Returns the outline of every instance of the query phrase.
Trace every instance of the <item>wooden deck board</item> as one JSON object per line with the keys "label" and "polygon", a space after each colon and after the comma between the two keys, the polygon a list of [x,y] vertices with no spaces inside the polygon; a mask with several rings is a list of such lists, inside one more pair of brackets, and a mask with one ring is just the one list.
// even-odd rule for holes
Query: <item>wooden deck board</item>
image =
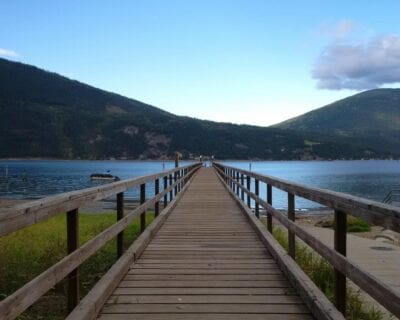
{"label": "wooden deck board", "polygon": [[230,196],[216,176],[214,170],[202,168],[185,194],[169,217],[144,251],[138,261],[132,266],[102,309],[98,318],[103,320],[112,319],[152,319],[156,320],[181,319],[247,319],[251,320],[264,319],[312,319],[310,312],[294,291],[263,244],[258,238],[241,210]]}

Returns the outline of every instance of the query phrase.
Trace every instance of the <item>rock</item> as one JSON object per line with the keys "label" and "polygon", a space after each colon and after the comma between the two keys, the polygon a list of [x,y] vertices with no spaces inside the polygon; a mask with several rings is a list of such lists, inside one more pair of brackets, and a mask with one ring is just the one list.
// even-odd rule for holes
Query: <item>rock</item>
{"label": "rock", "polygon": [[329,220],[325,219],[323,220],[321,220],[315,223],[315,226],[325,228],[332,228],[333,226],[333,220]]}

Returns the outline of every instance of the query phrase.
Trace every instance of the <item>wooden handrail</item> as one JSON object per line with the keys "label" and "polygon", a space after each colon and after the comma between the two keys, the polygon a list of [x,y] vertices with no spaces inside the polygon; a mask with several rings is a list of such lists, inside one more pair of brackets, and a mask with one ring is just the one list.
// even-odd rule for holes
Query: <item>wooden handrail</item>
{"label": "wooden handrail", "polygon": [[[71,252],[61,260],[0,302],[0,319],[14,319],[19,315],[59,282],[76,270],[81,264],[95,253],[109,241],[120,234],[132,223],[134,219],[141,215],[171,192],[181,183],[186,183],[202,164],[195,164],[184,167],[186,175],[182,176],[173,183],[150,199],[144,202],[132,211],[123,217],[119,216],[117,222],[100,233],[80,247]],[[84,200],[72,196],[71,201],[76,205],[82,205],[95,200],[92,198],[103,199],[111,195],[120,194],[128,188],[143,184],[169,175],[183,168],[177,168],[165,172],[119,182],[113,183],[110,189],[111,184],[100,188],[92,188],[81,190],[84,195]],[[40,217],[39,221],[60,213],[59,211],[69,207],[67,201],[72,193],[76,197],[79,191],[74,192],[57,196],[49,197],[51,201],[45,201],[49,198],[42,199],[42,203],[47,204],[47,206],[43,205],[42,211],[37,201],[30,202],[34,207],[34,212]],[[4,212],[7,219],[0,219],[0,226],[13,218],[13,208],[11,208]],[[11,228],[7,229],[3,227],[2,230],[17,230],[37,222],[31,219],[29,225],[16,224]],[[21,206],[18,206],[17,212],[21,212]],[[21,215],[17,214],[15,219],[20,219]],[[69,306],[71,310],[76,304],[76,300],[73,306]],[[99,189],[103,191],[100,197],[99,194]],[[30,208],[28,203],[23,207]],[[71,212],[78,209],[76,206]],[[48,215],[44,216],[43,212]]]}
{"label": "wooden handrail", "polygon": [[[342,207],[343,203],[348,205],[347,201],[351,196],[352,202],[351,207],[363,206],[362,210],[368,217],[372,218],[375,214],[379,217],[368,220],[382,222],[382,212],[387,211],[385,217],[389,216],[391,220],[390,225],[396,226],[398,222],[396,215],[398,208],[393,208],[389,206],[374,202],[369,209],[363,207],[371,201],[364,199],[326,190],[312,188],[282,180],[273,178],[269,176],[265,176],[252,172],[232,167],[225,166],[219,163],[214,163],[214,166],[222,179],[231,190],[233,195],[234,186],[238,188],[250,198],[266,209],[267,213],[272,216],[288,229],[292,244],[290,255],[294,253],[293,235],[297,236],[327,260],[335,269],[338,275],[343,275],[343,279],[335,280],[335,286],[341,290],[334,290],[337,296],[335,302],[339,310],[345,314],[345,306],[346,276],[396,316],[400,316],[400,297],[399,293],[369,273],[345,256],[345,249],[344,254],[338,250],[333,249],[326,245],[299,226],[295,224],[293,215],[286,216],[272,206],[271,187],[267,188],[268,201],[266,201],[260,198],[257,194],[250,191],[248,182],[246,186],[233,178],[230,172],[233,171],[245,175],[249,181],[250,177],[267,183],[267,186],[274,186],[280,189],[288,192],[288,194],[305,195],[307,199],[328,204],[328,199],[335,198],[335,201],[330,201],[329,206],[337,210]],[[337,237],[345,239],[346,229],[334,230]],[[383,206],[379,212],[374,212],[373,208]],[[268,225],[268,230],[272,233],[271,222]],[[237,200],[244,202],[240,198],[236,195]],[[344,210],[340,212],[353,214]],[[312,194],[315,190],[316,195]]]}
{"label": "wooden handrail", "polygon": [[312,187],[278,178],[249,171],[238,168],[222,165],[219,163],[214,163],[214,165],[229,169],[233,169],[237,172],[253,178],[284,191],[321,204],[336,210],[344,211],[348,214],[359,217],[373,224],[387,228],[400,233],[400,208],[375,201],[347,194],[326,189]]}
{"label": "wooden handrail", "polygon": [[[158,179],[170,174],[173,174],[182,168],[182,167],[159,173],[115,182],[102,186],[73,191],[56,195],[14,206],[10,208],[0,210],[0,236],[3,236],[34,224],[56,215],[76,209],[90,203],[104,199],[145,183]],[[184,168],[193,168],[196,164],[183,167]]]}

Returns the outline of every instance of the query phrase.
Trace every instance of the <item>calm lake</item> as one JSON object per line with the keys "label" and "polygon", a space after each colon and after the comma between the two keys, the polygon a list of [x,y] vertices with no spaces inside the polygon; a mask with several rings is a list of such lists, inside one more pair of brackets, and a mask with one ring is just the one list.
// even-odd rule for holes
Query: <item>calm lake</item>
{"label": "calm lake", "polygon": [[[95,186],[100,182],[92,182],[89,177],[91,173],[104,173],[108,172],[123,179],[154,173],[173,168],[174,164],[172,161],[64,161],[25,160],[1,160],[0,165],[0,198],[9,198],[20,199],[29,198],[33,199],[63,192]],[[258,162],[240,161],[223,162],[230,165],[257,172],[316,187],[334,190],[379,201],[381,201],[391,189],[400,189],[400,161],[368,160],[370,161],[262,161]],[[278,208],[286,208],[286,194],[273,189],[273,204]],[[320,207],[319,205],[303,199],[296,199],[296,209],[310,209]],[[138,190],[132,190],[126,195],[134,198],[138,196]],[[260,187],[261,195],[265,197],[265,185],[261,183]],[[152,190],[151,185],[148,189],[149,197]],[[185,165],[189,163],[182,160],[181,164]]]}

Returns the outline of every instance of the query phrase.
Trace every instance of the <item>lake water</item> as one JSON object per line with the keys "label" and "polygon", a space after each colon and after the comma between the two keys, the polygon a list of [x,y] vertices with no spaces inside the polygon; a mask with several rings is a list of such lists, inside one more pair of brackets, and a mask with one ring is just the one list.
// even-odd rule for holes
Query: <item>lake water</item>
{"label": "lake water", "polygon": [[[89,176],[93,173],[110,173],[124,179],[150,174],[173,168],[174,164],[172,161],[51,161],[36,160],[10,161],[1,160],[0,165],[0,198],[13,198],[17,199],[30,198],[38,198],[54,194],[95,186],[100,183],[90,181]],[[371,160],[367,161],[263,161],[257,162],[241,161],[223,162],[230,165],[249,170],[250,166],[252,171],[316,187],[329,189],[379,201],[381,201],[391,189],[400,189],[400,161],[390,161]],[[273,202],[276,207],[285,209],[287,198],[286,194],[273,188]],[[296,209],[306,209],[319,207],[320,205],[296,197]],[[260,184],[261,197],[265,197],[265,184]],[[138,190],[133,190],[126,196],[138,197]],[[153,189],[150,185],[148,195],[151,195]],[[6,168],[8,168],[8,177],[6,178]],[[181,162],[183,166],[190,162]]]}

